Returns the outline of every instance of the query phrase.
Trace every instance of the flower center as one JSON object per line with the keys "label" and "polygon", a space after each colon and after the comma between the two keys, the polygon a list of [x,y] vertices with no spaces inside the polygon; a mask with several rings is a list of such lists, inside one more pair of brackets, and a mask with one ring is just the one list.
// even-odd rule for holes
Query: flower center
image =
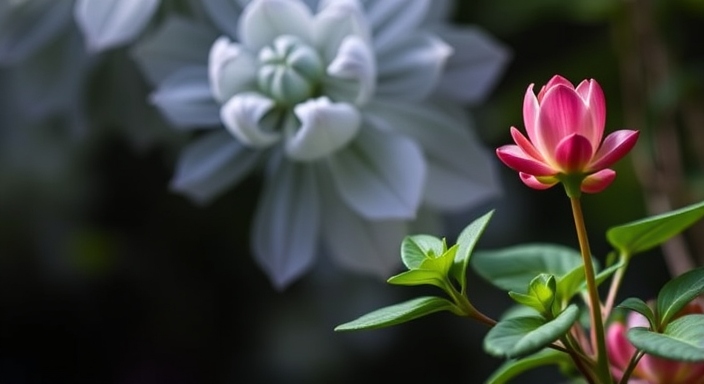
{"label": "flower center", "polygon": [[320,81],[324,73],[323,63],[317,52],[298,38],[290,35],[283,35],[276,38],[272,44],[261,49],[258,58],[260,65],[257,76],[258,85],[261,91],[279,103],[288,106],[294,105],[315,95]]}

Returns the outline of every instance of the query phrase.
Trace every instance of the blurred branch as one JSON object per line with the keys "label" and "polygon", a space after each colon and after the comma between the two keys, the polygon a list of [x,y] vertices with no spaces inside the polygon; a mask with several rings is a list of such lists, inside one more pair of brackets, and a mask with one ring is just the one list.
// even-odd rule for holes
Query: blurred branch
{"label": "blurred branch", "polygon": [[[689,202],[682,161],[682,144],[677,127],[678,110],[676,103],[665,103],[659,108],[653,108],[653,97],[657,90],[672,80],[671,61],[664,43],[659,35],[654,22],[653,2],[649,0],[624,0],[621,16],[614,19],[612,25],[614,36],[615,50],[619,57],[626,126],[632,129],[641,129],[643,143],[637,147],[632,156],[636,174],[643,188],[646,206],[650,214],[661,213]],[[671,276],[676,276],[695,267],[696,263],[692,257],[683,236],[678,236],[662,246],[666,262]],[[696,254],[704,254],[701,250]]]}

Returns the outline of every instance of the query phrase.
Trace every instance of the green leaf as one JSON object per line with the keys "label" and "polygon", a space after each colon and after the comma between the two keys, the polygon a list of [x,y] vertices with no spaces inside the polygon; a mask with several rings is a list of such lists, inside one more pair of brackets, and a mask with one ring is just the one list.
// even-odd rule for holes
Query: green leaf
{"label": "green leaf", "polygon": [[579,252],[571,248],[559,245],[549,244],[529,244],[510,247],[498,250],[475,252],[472,258],[472,266],[477,273],[489,282],[501,289],[509,291],[524,292],[534,277],[542,273],[552,274],[558,279],[572,271],[577,267],[582,265],[582,260]]}
{"label": "green leaf", "polygon": [[421,234],[419,235],[406,236],[403,240],[401,246],[401,257],[404,264],[408,269],[415,269],[419,267],[425,259],[429,257],[436,257],[444,253],[445,249],[445,244],[443,240],[429,235]]}
{"label": "green leaf", "polygon": [[704,202],[700,202],[677,210],[611,228],[607,232],[607,239],[612,246],[619,250],[622,254],[633,255],[650,249],[661,244],[680,233],[699,220],[704,216]]}
{"label": "green leaf", "polygon": [[454,246],[435,257],[426,258],[420,265],[419,269],[433,270],[437,271],[445,277],[447,277],[450,270],[453,264],[458,247],[459,246],[455,245]]}
{"label": "green leaf", "polygon": [[508,293],[511,298],[518,303],[536,310],[539,313],[544,313],[543,304],[539,300],[539,299],[532,295],[526,294],[510,291]]}
{"label": "green leaf", "polygon": [[386,281],[391,284],[411,286],[427,284],[437,286],[450,294],[450,281],[447,275],[452,265],[458,247],[455,245],[437,257],[432,257],[425,258],[421,264],[417,268],[406,271],[392,277]]}
{"label": "green leaf", "polygon": [[481,236],[493,215],[494,211],[492,210],[481,217],[475,220],[461,231],[459,235],[456,243],[459,247],[452,268],[452,275],[460,284],[462,293],[466,292],[466,270],[473,250],[477,242]]}
{"label": "green leaf", "polygon": [[417,298],[401,303],[376,310],[350,322],[345,323],[336,327],[334,331],[346,331],[381,328],[395,325],[410,321],[429,314],[446,310],[454,313],[456,309],[455,305],[446,299],[431,296]]}
{"label": "green leaf", "polygon": [[539,274],[530,283],[527,294],[510,291],[509,296],[519,303],[535,309],[542,315],[548,318],[553,318],[553,304],[555,303],[556,293],[556,282],[553,275],[545,274]]}
{"label": "green leaf", "polygon": [[704,267],[700,267],[689,271],[667,282],[661,289],[658,295],[657,304],[657,313],[660,326],[664,326],[681,310],[696,297],[704,292]]}
{"label": "green leaf", "polygon": [[649,322],[652,329],[657,329],[658,325],[655,315],[650,307],[641,299],[632,297],[626,299],[621,303],[617,307],[637,312],[644,316]]}
{"label": "green leaf", "polygon": [[704,361],[704,314],[691,314],[676,319],[666,326],[664,333],[656,333],[642,327],[636,327],[629,329],[627,336],[629,340],[635,347],[644,351],[649,354],[660,357],[674,360],[690,362],[699,362]]}
{"label": "green leaf", "polygon": [[499,357],[518,358],[536,352],[564,335],[577,319],[580,310],[573,304],[568,307],[561,314],[551,321],[536,316],[516,317],[501,321],[494,326],[487,334],[484,340],[484,348],[487,353]]}
{"label": "green leaf", "polygon": [[405,271],[388,279],[387,282],[391,284],[398,285],[412,286],[429,284],[439,287],[444,290],[445,288],[445,276],[436,270],[416,269]]}
{"label": "green leaf", "polygon": [[551,349],[544,349],[539,352],[521,359],[514,360],[510,360],[501,365],[486,381],[489,384],[503,384],[507,383],[512,379],[524,372],[542,366],[551,364],[568,367],[572,364],[570,357],[565,353]]}

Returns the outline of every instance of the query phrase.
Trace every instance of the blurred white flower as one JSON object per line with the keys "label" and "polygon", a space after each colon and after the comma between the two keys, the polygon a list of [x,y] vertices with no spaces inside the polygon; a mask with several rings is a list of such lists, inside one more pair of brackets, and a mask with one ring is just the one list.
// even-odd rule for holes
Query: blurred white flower
{"label": "blurred white flower", "polygon": [[76,0],[74,11],[75,20],[83,33],[88,50],[93,52],[100,51],[128,43],[135,39],[148,23],[157,10],[161,0]]}
{"label": "blurred white flower", "polygon": [[204,204],[258,168],[264,170],[265,184],[253,224],[252,245],[255,257],[277,287],[284,287],[309,269],[322,243],[333,258],[346,268],[386,277],[399,265],[398,244],[420,218],[433,218],[439,210],[466,209],[498,193],[493,159],[474,136],[463,106],[481,100],[501,73],[508,56],[506,49],[478,29],[446,24],[448,2],[425,0],[310,0],[206,0],[203,4],[220,31],[175,16],[163,23],[160,29],[137,45],[133,53],[148,78],[158,86],[151,100],[176,127],[208,130],[183,150],[171,187]]}
{"label": "blurred white flower", "polygon": [[75,21],[84,36],[85,44],[89,52],[98,52],[130,43],[142,32],[156,12],[161,0],[5,0],[0,2],[0,64],[12,64],[20,62],[64,33],[71,22]]}

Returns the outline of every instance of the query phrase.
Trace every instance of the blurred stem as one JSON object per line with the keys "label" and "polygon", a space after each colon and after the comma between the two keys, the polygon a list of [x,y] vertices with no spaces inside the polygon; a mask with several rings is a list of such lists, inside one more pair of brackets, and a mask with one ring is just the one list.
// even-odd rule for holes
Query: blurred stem
{"label": "blurred stem", "polygon": [[[687,191],[681,157],[682,144],[676,126],[676,108],[672,105],[666,105],[656,111],[652,106],[652,101],[655,90],[672,80],[669,57],[665,46],[658,34],[654,23],[653,2],[648,0],[634,0],[624,2],[623,20],[617,18],[612,22],[617,54],[619,58],[626,126],[644,131],[642,136],[645,145],[637,146],[632,155],[635,172],[643,189],[646,206],[651,215],[671,210],[674,204],[687,201]],[[677,236],[662,246],[666,263],[671,276],[677,276],[695,267],[695,263],[682,236]]]}
{"label": "blurred stem", "polygon": [[591,324],[592,339],[592,343],[595,347],[597,363],[597,376],[602,384],[612,383],[612,379],[609,368],[606,350],[604,326],[602,316],[602,307],[599,299],[595,277],[594,268],[592,262],[590,248],[579,197],[570,197],[574,220],[584,266],[588,292]]}
{"label": "blurred stem", "polygon": [[603,314],[604,318],[608,318],[608,316],[613,308],[614,303],[619,289],[628,266],[629,261],[629,257],[625,255],[619,255],[620,260],[619,261],[622,265],[616,271],[612,279],[607,298],[604,304],[603,310]]}
{"label": "blurred stem", "polygon": [[629,364],[624,372],[619,384],[627,384],[631,375],[633,371],[636,367],[640,359],[644,356],[644,352],[640,351],[641,350],[636,350],[633,355],[629,362]]}
{"label": "blurred stem", "polygon": [[594,384],[597,382],[593,376],[594,373],[593,368],[589,363],[589,368],[586,364],[591,362],[588,357],[583,355],[578,352],[578,346],[573,339],[570,339],[570,335],[569,333],[561,338],[561,342],[565,345],[566,353],[569,354],[574,363],[576,368],[580,371],[589,384]]}

